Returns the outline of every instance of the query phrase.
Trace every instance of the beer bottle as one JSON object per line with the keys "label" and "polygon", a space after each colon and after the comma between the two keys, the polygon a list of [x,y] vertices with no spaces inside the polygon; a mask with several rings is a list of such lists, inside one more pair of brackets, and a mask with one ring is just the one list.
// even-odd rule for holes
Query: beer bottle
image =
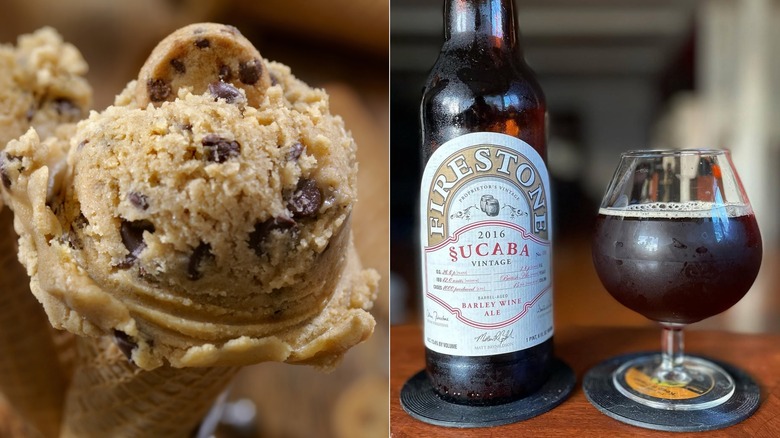
{"label": "beer bottle", "polygon": [[539,85],[523,57],[516,28],[513,0],[444,0],[445,42],[424,88],[421,110],[423,170],[420,217],[424,334],[427,373],[437,394],[449,402],[478,405],[500,404],[521,398],[537,390],[547,379],[553,356],[551,188],[546,167],[546,103]]}

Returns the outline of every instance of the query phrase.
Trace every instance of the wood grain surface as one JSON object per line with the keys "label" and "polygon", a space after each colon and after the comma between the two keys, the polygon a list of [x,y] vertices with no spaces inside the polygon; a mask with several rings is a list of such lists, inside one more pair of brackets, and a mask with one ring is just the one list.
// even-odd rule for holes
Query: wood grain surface
{"label": "wood grain surface", "polygon": [[391,436],[395,438],[416,437],[519,437],[523,436],[544,437],[702,437],[754,437],[763,438],[780,437],[780,339],[779,334],[740,334],[718,331],[692,331],[686,334],[686,347],[689,352],[713,357],[743,369],[759,383],[761,390],[761,403],[756,413],[745,421],[721,430],[704,433],[670,433],[647,430],[621,423],[600,413],[587,400],[581,386],[583,376],[588,369],[608,358],[635,351],[658,350],[660,341],[660,332],[654,328],[584,327],[569,326],[555,335],[556,354],[574,369],[578,382],[571,396],[554,410],[524,422],[499,427],[463,430],[431,426],[414,419],[404,412],[399,403],[400,390],[405,381],[424,366],[424,354],[421,328],[416,325],[403,325],[391,328]]}

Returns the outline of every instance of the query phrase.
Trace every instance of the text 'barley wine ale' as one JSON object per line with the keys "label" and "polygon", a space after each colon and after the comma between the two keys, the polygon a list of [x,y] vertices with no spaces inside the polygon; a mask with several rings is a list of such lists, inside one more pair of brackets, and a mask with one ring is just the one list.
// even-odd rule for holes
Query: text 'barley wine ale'
{"label": "text 'barley wine ale'", "polygon": [[553,355],[552,271],[552,233],[549,178],[546,167],[546,106],[542,91],[523,58],[516,31],[513,0],[445,0],[445,42],[424,89],[421,108],[423,171],[421,186],[421,240],[424,341],[426,349],[426,369],[435,390],[445,401],[479,405],[504,403],[532,393],[546,381]]}

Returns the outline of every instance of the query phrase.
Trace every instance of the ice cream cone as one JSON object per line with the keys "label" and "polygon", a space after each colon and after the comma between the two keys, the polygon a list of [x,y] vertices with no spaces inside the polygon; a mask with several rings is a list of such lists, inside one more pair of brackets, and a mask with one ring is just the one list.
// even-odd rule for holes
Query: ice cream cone
{"label": "ice cream cone", "polygon": [[108,437],[191,437],[217,398],[238,370],[234,367],[191,368],[177,369],[165,366],[149,371],[142,370],[129,361],[110,338],[90,339],[80,337],[77,341],[78,360],[70,389],[67,394],[61,438]]}
{"label": "ice cream cone", "polygon": [[0,214],[0,390],[18,414],[45,437],[58,437],[67,379],[66,372],[60,365],[58,344],[67,350],[67,339],[63,337],[61,343],[56,343],[45,313],[29,290],[29,279],[24,268],[17,260],[16,242],[17,236],[12,227],[13,215],[8,209],[1,209]]}
{"label": "ice cream cone", "polygon": [[[8,143],[0,162],[3,195],[16,216],[20,257],[32,277],[31,288],[54,326],[82,336],[75,341],[76,361],[64,401],[60,437],[190,437],[240,366],[265,361],[282,361],[332,370],[350,348],[370,337],[376,323],[368,311],[376,297],[378,274],[362,267],[351,237],[350,216],[356,197],[356,145],[340,118],[329,111],[327,94],[296,79],[287,66],[267,61],[233,27],[204,22],[176,31],[155,49],[139,75],[105,112],[94,112],[67,133],[59,126],[54,138],[32,131]],[[55,356],[60,345],[66,353],[68,344],[50,336]]]}
{"label": "ice cream cone", "polygon": [[[3,206],[4,200],[0,196],[0,391],[19,417],[44,437],[58,437],[65,394],[73,358],[73,334],[53,330],[45,312],[30,290],[30,279],[17,258],[17,235],[13,226],[13,214]],[[33,33],[19,36],[16,46],[0,44],[0,146],[0,171],[3,187],[9,182],[5,170],[3,150],[8,142],[33,127],[42,138],[52,136],[64,126],[77,121],[86,115],[92,99],[92,90],[84,77],[88,66],[76,48],[67,42],[52,28],[43,28]],[[8,436],[1,430],[0,436]]]}

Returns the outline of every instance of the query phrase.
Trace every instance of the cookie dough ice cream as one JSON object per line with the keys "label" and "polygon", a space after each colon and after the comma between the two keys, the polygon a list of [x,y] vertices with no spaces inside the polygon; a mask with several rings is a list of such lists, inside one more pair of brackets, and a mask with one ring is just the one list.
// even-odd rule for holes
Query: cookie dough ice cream
{"label": "cookie dough ice cream", "polygon": [[[28,274],[17,259],[17,236],[13,227],[14,216],[5,206],[0,193],[0,392],[22,419],[42,437],[59,437],[63,405],[72,363],[68,334],[57,333],[51,328],[46,314],[30,291]],[[92,95],[91,88],[83,76],[87,70],[87,64],[74,46],[64,42],[61,36],[51,28],[43,28],[33,33],[20,36],[16,45],[0,45],[0,154],[9,141],[33,127],[43,139],[60,133],[66,138],[75,131],[74,123],[87,115]],[[6,185],[10,183],[0,166],[0,184]]]}
{"label": "cookie dough ice cream", "polygon": [[[248,85],[244,74],[225,75],[225,58],[206,51],[219,47],[209,35],[236,32],[233,28],[210,25],[193,25],[168,37],[150,57],[150,61],[168,64],[178,79],[142,77],[148,69],[117,98],[116,105],[81,122],[70,140],[65,166],[56,166],[61,149],[55,141],[42,142],[34,131],[9,144],[1,158],[6,194],[17,216],[17,230],[21,235],[20,256],[32,277],[31,287],[55,326],[83,336],[113,336],[121,349],[141,368],[240,365],[265,361],[282,361],[330,367],[352,346],[369,337],[375,322],[368,312],[379,280],[373,270],[363,270],[352,245],[349,218],[356,196],[356,147],[339,117],[329,114],[327,94],[298,81],[284,65],[264,61],[246,50],[225,51],[231,58],[247,56],[260,79]],[[145,101],[144,97],[159,90],[155,82],[177,97]],[[180,45],[194,44],[194,50],[182,50]],[[201,67],[211,61],[214,69]]]}
{"label": "cookie dough ice cream", "polygon": [[78,50],[72,45],[63,41],[62,37],[54,30],[47,27],[30,34],[19,36],[17,45],[0,45],[0,118],[0,149],[10,140],[22,136],[32,125],[43,139],[52,135],[60,124],[77,122],[86,116],[91,103],[92,93],[91,88],[84,77],[88,68],[86,63]]}

